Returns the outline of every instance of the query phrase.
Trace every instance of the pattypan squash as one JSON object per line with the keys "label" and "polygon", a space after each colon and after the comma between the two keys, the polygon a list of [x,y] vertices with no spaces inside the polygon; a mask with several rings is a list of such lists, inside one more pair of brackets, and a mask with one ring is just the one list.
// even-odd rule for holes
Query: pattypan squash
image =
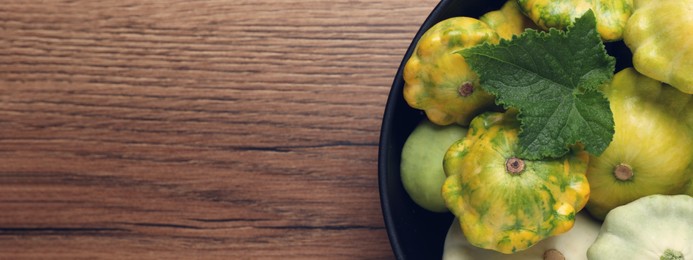
{"label": "pattypan squash", "polygon": [[605,41],[617,41],[622,39],[626,24],[633,11],[633,0],[526,0],[518,0],[521,10],[533,21],[543,29],[553,28],[564,29],[573,23],[575,19],[583,15],[587,10],[592,9],[595,15],[597,23],[597,30],[601,37]]}
{"label": "pattypan squash", "polygon": [[648,259],[675,260],[693,259],[693,197],[686,195],[652,195],[641,198],[626,205],[615,208],[607,216],[595,241],[588,250],[587,255],[590,260],[635,259],[633,260]]}
{"label": "pattypan squash", "polygon": [[[683,193],[684,194],[686,194],[690,196],[693,196],[693,180],[692,178],[690,182],[689,180],[688,186]],[[692,165],[689,170],[690,174],[693,174],[693,165]]]}
{"label": "pattypan squash", "polygon": [[494,97],[479,87],[478,75],[474,73],[461,55],[455,52],[486,42],[497,44],[500,38],[497,33],[485,23],[471,17],[454,17],[439,22],[426,31],[419,40],[412,54],[406,63],[403,72],[405,83],[403,93],[406,102],[413,108],[424,110],[429,120],[438,125],[447,125],[455,123],[466,126],[472,118],[494,104]]}
{"label": "pattypan squash", "polygon": [[602,90],[609,100],[614,119],[615,131],[612,142],[600,156],[591,156],[587,174],[592,193],[586,208],[597,218],[603,219],[610,210],[644,196],[655,194],[679,194],[684,192],[693,175],[691,164],[693,160],[693,132],[682,119],[693,117],[692,103],[693,99],[691,95],[685,94],[672,87],[640,74],[631,67],[617,73],[610,84],[605,85]]}
{"label": "pattypan squash", "polygon": [[442,163],[444,155],[450,145],[454,142],[465,137],[467,129],[457,125],[437,126],[424,118],[408,137],[402,149],[400,169],[401,180],[407,193],[417,205],[430,211],[437,212],[447,212],[448,210],[445,205],[441,193],[441,187],[446,178],[443,168]]}
{"label": "pattypan squash", "polygon": [[624,35],[624,41],[633,53],[633,65],[641,73],[655,79],[669,84],[688,94],[693,94],[693,0],[635,0],[635,11],[627,23]]}
{"label": "pattypan squash", "polygon": [[551,237],[544,240],[526,250],[510,255],[504,254],[491,250],[484,249],[473,246],[466,239],[462,233],[458,219],[454,220],[446,236],[444,247],[443,260],[545,260],[587,260],[586,252],[596,238],[600,230],[600,223],[583,212],[576,214],[574,227],[569,231],[563,234]]}
{"label": "pattypan squash", "polygon": [[444,157],[444,169],[447,179],[443,185],[442,194],[447,206],[454,215],[460,219],[461,229],[470,243],[475,246],[508,254],[524,250],[546,238],[566,232],[573,227],[576,213],[583,208],[589,197],[590,189],[585,174],[589,157],[587,153],[578,146],[562,158],[532,161],[516,157],[519,149],[518,140],[519,124],[516,111],[510,110],[504,113],[487,112],[476,117],[472,121],[465,138],[451,145]]}
{"label": "pattypan squash", "polygon": [[536,27],[533,22],[522,13],[518,5],[517,0],[508,0],[501,8],[501,9],[489,12],[480,17],[479,19],[494,29],[501,38],[510,40],[513,35],[520,35],[525,29]]}

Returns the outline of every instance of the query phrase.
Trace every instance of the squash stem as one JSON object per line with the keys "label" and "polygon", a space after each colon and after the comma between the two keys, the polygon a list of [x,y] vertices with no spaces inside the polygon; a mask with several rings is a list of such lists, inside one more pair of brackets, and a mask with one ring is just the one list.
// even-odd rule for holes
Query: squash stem
{"label": "squash stem", "polygon": [[670,249],[666,249],[664,253],[660,258],[660,260],[684,260],[684,257],[682,253],[681,252]]}
{"label": "squash stem", "polygon": [[625,181],[632,179],[633,175],[634,175],[632,169],[629,165],[622,163],[621,163],[614,168],[614,172],[613,173],[614,175],[618,180]]}
{"label": "squash stem", "polygon": [[506,160],[506,170],[509,174],[514,175],[519,175],[524,170],[525,164],[523,160],[515,157],[513,157]]}
{"label": "squash stem", "polygon": [[466,97],[470,95],[474,92],[474,87],[472,83],[473,82],[464,82],[458,89],[459,96]]}
{"label": "squash stem", "polygon": [[564,260],[566,259],[564,255],[559,251],[555,249],[548,249],[550,250],[545,251],[543,256],[543,260]]}

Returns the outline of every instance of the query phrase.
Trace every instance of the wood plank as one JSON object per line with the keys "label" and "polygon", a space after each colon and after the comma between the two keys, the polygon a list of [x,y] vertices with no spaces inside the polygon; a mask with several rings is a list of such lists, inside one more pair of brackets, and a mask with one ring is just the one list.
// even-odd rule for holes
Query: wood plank
{"label": "wood plank", "polygon": [[168,0],[83,1],[79,0],[23,1],[11,0],[0,5],[0,244],[0,258],[199,258],[392,258],[382,219],[377,188],[377,149],[381,118],[390,85],[408,44],[437,1],[349,0],[324,1]]}

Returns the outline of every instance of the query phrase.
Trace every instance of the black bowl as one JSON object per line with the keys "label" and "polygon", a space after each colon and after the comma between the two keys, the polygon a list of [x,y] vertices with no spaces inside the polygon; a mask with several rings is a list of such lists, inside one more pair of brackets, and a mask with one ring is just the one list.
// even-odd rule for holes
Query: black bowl
{"label": "black bowl", "polygon": [[[403,97],[402,93],[404,82],[402,75],[404,65],[413,51],[418,40],[425,31],[436,23],[448,18],[459,16],[473,17],[477,18],[487,12],[498,9],[504,4],[506,0],[442,0],[435,8],[420,28],[408,49],[398,70],[387,101],[381,129],[379,153],[379,188],[382,211],[386,228],[394,254],[399,259],[438,259],[442,258],[445,235],[454,217],[449,213],[433,213],[422,208],[415,204],[405,192],[400,179],[400,159],[402,148],[408,136],[416,126],[425,116],[422,112],[409,107]],[[606,44],[607,51],[612,55],[617,57],[616,71],[631,66],[630,59],[631,53],[621,40],[620,42]]]}
{"label": "black bowl", "polygon": [[425,116],[422,112],[409,107],[403,97],[402,91],[404,83],[402,75],[404,64],[408,59],[415,47],[418,40],[425,31],[436,23],[448,18],[459,16],[478,17],[489,11],[499,9],[505,1],[501,0],[488,1],[478,0],[442,0],[435,8],[423,24],[408,49],[398,70],[387,101],[381,129],[379,153],[379,183],[381,203],[385,224],[394,254],[399,259],[442,259],[445,235],[454,217],[449,213],[433,213],[418,206],[409,198],[402,185],[400,178],[400,157],[403,145],[409,135],[417,125]]}

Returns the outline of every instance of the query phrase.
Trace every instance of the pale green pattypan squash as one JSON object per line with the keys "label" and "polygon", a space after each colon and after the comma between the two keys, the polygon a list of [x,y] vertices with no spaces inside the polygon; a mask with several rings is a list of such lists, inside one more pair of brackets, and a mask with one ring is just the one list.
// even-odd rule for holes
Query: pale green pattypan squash
{"label": "pale green pattypan squash", "polygon": [[592,9],[595,15],[597,22],[597,30],[601,37],[605,41],[617,41],[623,39],[624,29],[627,22],[633,11],[633,0],[517,0],[522,11],[532,20],[542,28],[546,29],[551,28],[564,29],[573,23],[576,18],[582,16],[587,10]]}
{"label": "pale green pattypan squash", "polygon": [[644,196],[655,194],[682,194],[693,177],[693,166],[693,130],[684,123],[693,116],[692,96],[681,92],[672,87],[642,75],[629,67],[617,73],[610,84],[603,87],[603,91],[609,99],[615,125],[615,132],[612,142],[600,156],[591,156],[587,173],[592,193],[586,208],[597,218],[603,219],[609,210]]}
{"label": "pale green pattypan squash", "polygon": [[582,209],[587,201],[590,193],[590,188],[585,175],[589,158],[586,152],[578,148],[561,158],[541,160],[524,160],[516,156],[519,152],[518,135],[520,124],[516,117],[517,112],[511,110],[505,113],[486,112],[473,119],[465,138],[451,145],[446,154],[443,163],[445,173],[448,177],[443,185],[442,194],[447,206],[454,215],[460,219],[460,224],[465,236],[472,245],[508,254],[524,250],[546,238],[567,232],[573,227],[576,213]]}
{"label": "pale green pattypan squash", "polygon": [[509,255],[490,250],[479,248],[470,244],[464,236],[460,228],[459,221],[455,219],[446,236],[444,247],[443,260],[545,260],[587,260],[586,254],[587,250],[597,237],[600,229],[600,223],[583,212],[576,215],[574,227],[569,231],[563,234],[545,239],[526,250]]}
{"label": "pale green pattypan squash", "polygon": [[588,259],[593,260],[614,260],[618,259],[639,260],[657,259],[664,260],[686,260],[693,259],[693,197],[686,195],[652,195],[641,198],[626,205],[615,208],[608,214],[594,243],[588,250]]}
{"label": "pale green pattypan squash", "polygon": [[425,119],[424,119],[407,138],[402,151],[400,169],[401,179],[406,192],[416,204],[430,211],[437,212],[448,212],[441,194],[442,185],[446,178],[443,168],[443,158],[450,145],[456,141],[463,138],[466,134],[467,130],[459,125],[440,126],[436,125]]}
{"label": "pale green pattypan squash", "polygon": [[478,75],[472,70],[461,55],[455,52],[487,42],[495,44],[500,39],[497,33],[485,23],[477,19],[466,17],[454,17],[439,22],[426,31],[418,41],[414,51],[406,63],[403,72],[404,84],[403,95],[407,103],[413,108],[424,110],[429,120],[438,125],[447,125],[456,123],[467,127],[472,118],[494,104],[494,97],[479,87]]}
{"label": "pale green pattypan squash", "polygon": [[693,0],[635,0],[635,11],[627,23],[624,35],[624,41],[633,53],[633,65],[639,72],[652,78],[669,84],[688,94],[693,94]]}

